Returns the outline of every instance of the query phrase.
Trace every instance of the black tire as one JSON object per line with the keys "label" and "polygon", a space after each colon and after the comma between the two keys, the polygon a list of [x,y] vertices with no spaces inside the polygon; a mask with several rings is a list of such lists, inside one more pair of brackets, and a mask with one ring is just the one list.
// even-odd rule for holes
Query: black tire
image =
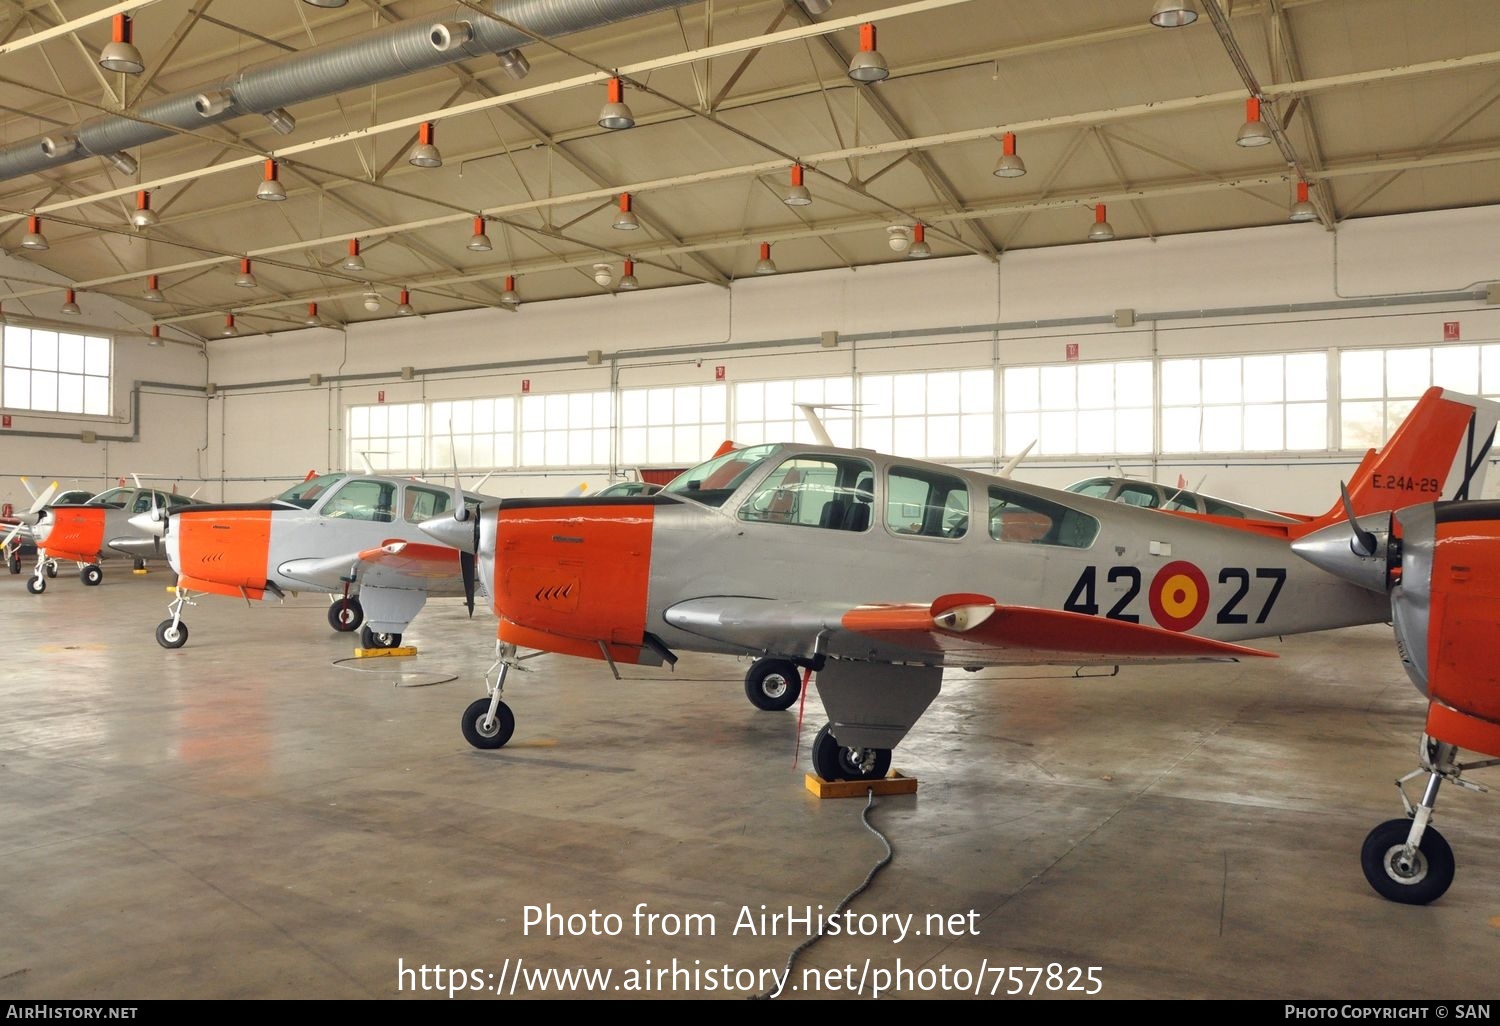
{"label": "black tire", "polygon": [[177,649],[184,646],[188,638],[188,629],[186,623],[179,621],[174,631],[172,622],[170,618],[161,622],[156,629],[156,640],[161,647],[168,649]]}
{"label": "black tire", "polygon": [[883,779],[889,771],[891,763],[891,749],[848,748],[840,744],[832,734],[830,725],[825,724],[818,732],[813,743],[813,761],[815,772],[826,781]]}
{"label": "black tire", "polygon": [[1408,870],[1398,866],[1396,861],[1409,835],[1412,820],[1406,818],[1388,820],[1374,828],[1364,841],[1361,856],[1361,864],[1367,880],[1377,893],[1391,901],[1424,906],[1442,896],[1453,882],[1456,868],[1454,856],[1448,842],[1430,825],[1424,831],[1413,865]]}
{"label": "black tire", "polygon": [[365,649],[390,649],[400,647],[402,636],[399,632],[390,634],[373,632],[369,626],[363,626],[360,630],[360,646]]}
{"label": "black tire", "polygon": [[26,586],[27,591],[32,594],[39,594],[45,591],[46,587],[46,581],[44,577],[31,576],[27,579]]}
{"label": "black tire", "polygon": [[333,630],[342,633],[352,632],[360,628],[363,621],[363,613],[361,605],[356,597],[340,598],[331,604],[328,613],[328,621]]}
{"label": "black tire", "polygon": [[88,564],[80,570],[80,578],[84,585],[89,586],[97,586],[102,582],[103,574],[102,568],[95,564]]}
{"label": "black tire", "polygon": [[487,697],[472,702],[464,712],[461,719],[461,728],[466,741],[475,748],[487,750],[499,749],[509,741],[514,732],[515,724],[513,713],[502,700],[498,705],[494,723],[487,733],[483,728],[483,722],[488,714],[491,699]]}
{"label": "black tire", "polygon": [[55,579],[58,574],[58,567],[55,560],[50,559],[45,562],[44,567],[46,577]]}
{"label": "black tire", "polygon": [[798,667],[790,661],[767,658],[762,658],[753,663],[746,674],[745,689],[747,697],[756,708],[766,711],[784,711],[796,703],[801,691],[801,677]]}
{"label": "black tire", "polygon": [[22,571],[22,564],[18,554],[7,559],[9,571],[12,575],[19,575]]}

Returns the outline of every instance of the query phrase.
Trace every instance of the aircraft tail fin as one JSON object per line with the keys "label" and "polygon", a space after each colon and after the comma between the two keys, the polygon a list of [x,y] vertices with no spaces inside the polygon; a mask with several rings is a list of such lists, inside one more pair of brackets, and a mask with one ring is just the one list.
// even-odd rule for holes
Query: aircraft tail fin
{"label": "aircraft tail fin", "polygon": [[[1482,495],[1489,456],[1500,420],[1500,403],[1435,387],[1428,389],[1380,450],[1369,450],[1347,485],[1354,516],[1384,512],[1431,501],[1477,499]],[[1347,516],[1340,501],[1321,520]]]}

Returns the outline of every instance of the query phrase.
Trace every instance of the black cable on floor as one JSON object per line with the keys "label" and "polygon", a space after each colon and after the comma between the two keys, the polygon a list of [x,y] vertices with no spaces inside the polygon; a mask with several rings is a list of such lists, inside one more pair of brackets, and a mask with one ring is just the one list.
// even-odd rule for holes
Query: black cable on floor
{"label": "black cable on floor", "polygon": [[750,996],[748,1000],[771,1000],[780,994],[790,980],[792,969],[797,958],[825,936],[826,924],[830,918],[835,918],[845,910],[851,902],[869,887],[878,873],[893,861],[894,849],[889,839],[869,821],[869,814],[874,806],[875,788],[869,788],[867,804],[861,814],[861,820],[865,828],[880,840],[885,849],[885,855],[873,866],[860,884],[843,898],[830,916],[824,917],[817,933],[792,950],[786,962],[782,987],[773,992],[769,991]]}

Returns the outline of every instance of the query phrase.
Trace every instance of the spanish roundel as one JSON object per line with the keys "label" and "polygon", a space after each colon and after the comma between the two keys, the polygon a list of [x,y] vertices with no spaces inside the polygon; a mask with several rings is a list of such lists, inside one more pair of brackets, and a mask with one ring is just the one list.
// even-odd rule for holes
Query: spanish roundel
{"label": "spanish roundel", "polygon": [[1207,579],[1200,569],[1191,563],[1179,560],[1166,564],[1154,575],[1149,588],[1149,604],[1156,623],[1166,629],[1176,631],[1189,631],[1201,621],[1208,607],[1209,589]]}

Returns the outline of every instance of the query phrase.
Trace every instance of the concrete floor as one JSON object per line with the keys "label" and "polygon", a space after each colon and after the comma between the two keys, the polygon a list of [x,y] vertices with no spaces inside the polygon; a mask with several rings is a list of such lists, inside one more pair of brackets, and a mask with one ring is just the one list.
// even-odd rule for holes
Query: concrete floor
{"label": "concrete floor", "polygon": [[[675,674],[649,669],[616,683],[601,664],[545,656],[507,690],[519,724],[512,745],[496,753],[471,750],[457,728],[493,649],[493,619],[467,619],[455,599],[434,601],[409,631],[418,659],[339,666],[354,646],[327,628],[320,595],[255,607],[211,596],[188,612],[188,647],[164,652],[151,637],[165,610],[168,572],[134,578],[114,563],[97,589],[65,572],[40,597],[25,594],[21,578],[0,577],[7,664],[0,699],[0,998],[445,998],[450,981],[508,987],[523,970],[612,970],[604,995],[630,997],[644,970],[697,970],[649,980],[652,996],[743,997],[782,968],[806,930],[772,936],[735,928],[743,912],[834,909],[884,851],[859,822],[864,800],[817,800],[803,789],[807,744],[823,717],[809,702],[801,768],[792,767],[797,715],[752,710],[735,659],[684,656]],[[893,841],[896,857],[852,907],[857,913],[911,915],[924,936],[828,937],[798,958],[791,982],[842,998],[859,982],[944,997],[943,980],[1001,996],[1018,985],[994,967],[1060,967],[1054,983],[1085,982],[1090,965],[1109,998],[1494,998],[1500,941],[1500,832],[1492,799],[1448,788],[1437,817],[1460,862],[1453,889],[1428,908],[1389,904],[1366,885],[1357,858],[1366,831],[1401,812],[1391,780],[1413,767],[1424,704],[1401,673],[1387,627],[1269,642],[1284,658],[1258,665],[1127,669],[1114,678],[1074,680],[1068,671],[959,673],[896,756],[896,767],[921,779],[918,795],[880,800],[871,816]],[[527,923],[527,905],[562,914],[619,914],[620,936],[571,936]],[[631,914],[642,903],[647,914],[689,916],[701,936],[650,936]],[[927,914],[956,917],[963,936],[931,936]],[[514,996],[557,996],[522,981]]]}

